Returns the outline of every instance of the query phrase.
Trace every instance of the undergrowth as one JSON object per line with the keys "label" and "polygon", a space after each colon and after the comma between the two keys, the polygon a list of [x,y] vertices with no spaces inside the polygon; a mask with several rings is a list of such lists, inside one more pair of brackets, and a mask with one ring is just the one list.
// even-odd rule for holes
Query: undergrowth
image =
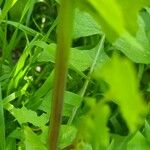
{"label": "undergrowth", "polygon": [[150,150],[150,115],[149,111],[150,89],[150,5],[149,0],[138,1],[132,0],[112,0],[108,1],[98,0],[23,0],[0,0],[0,150],[85,150]]}

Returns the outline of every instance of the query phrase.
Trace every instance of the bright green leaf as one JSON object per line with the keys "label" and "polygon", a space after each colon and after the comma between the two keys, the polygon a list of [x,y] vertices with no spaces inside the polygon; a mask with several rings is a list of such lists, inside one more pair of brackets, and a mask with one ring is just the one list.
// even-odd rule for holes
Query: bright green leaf
{"label": "bright green leaf", "polygon": [[13,108],[11,111],[12,114],[15,118],[20,124],[26,123],[30,123],[36,126],[41,127],[45,125],[48,121],[48,116],[45,114],[40,115],[42,116],[37,116],[37,113],[34,111],[30,110],[23,106],[22,108]]}
{"label": "bright green leaf", "polygon": [[98,26],[98,25],[92,17],[91,15],[78,9],[77,8],[75,12],[74,27],[73,34],[73,38],[77,38],[89,36],[96,34],[100,34],[101,32],[100,26]]}
{"label": "bright green leaf", "polygon": [[24,139],[25,137],[24,141],[24,145],[26,150],[47,150],[47,149],[41,141],[39,137],[28,127],[24,127],[24,131],[23,129],[24,135]]}
{"label": "bright green leaf", "polygon": [[146,26],[144,21],[140,16],[138,21],[139,23],[139,29],[137,33],[135,38],[134,38],[129,35],[125,35],[127,36],[123,38],[123,37],[118,39],[114,44],[114,45],[117,49],[121,51],[132,60],[137,63],[142,63],[149,64],[150,62],[150,42],[146,34],[145,30],[145,26]]}
{"label": "bright green leaf", "polygon": [[100,102],[100,103],[95,104],[95,106],[93,106],[87,115],[83,116],[81,123],[81,127],[79,127],[79,136],[80,134],[82,140],[82,137],[84,142],[84,140],[87,141],[89,143],[91,143],[93,149],[96,150],[103,149],[105,150],[109,143],[109,135],[107,125],[107,123],[110,111],[108,106]]}
{"label": "bright green leaf", "polygon": [[110,88],[109,92],[107,94],[107,99],[113,99],[113,101],[117,104],[118,104],[120,110],[131,132],[134,132],[138,127],[140,125],[143,123],[143,117],[146,115],[147,109],[146,105],[145,105],[142,97],[140,92],[139,91],[139,83],[138,79],[136,75],[135,69],[133,65],[129,60],[122,58],[118,56],[113,56],[112,61],[107,64],[102,70],[100,69],[98,69],[95,73],[95,77],[100,80],[100,76],[109,84]]}
{"label": "bright green leaf", "polygon": [[132,0],[129,1],[125,0],[119,1],[121,0],[111,0],[107,1],[101,0],[85,0],[79,3],[83,4],[84,8],[92,14],[99,22],[103,30],[106,34],[107,38],[111,41],[127,33],[135,34],[137,29],[138,29],[137,20],[138,13],[141,8],[147,4],[150,4],[150,1],[148,0],[144,0],[140,1]]}
{"label": "bright green leaf", "polygon": [[72,143],[75,138],[77,133],[77,129],[75,127],[67,125],[62,125],[61,128],[60,134],[60,138],[58,146],[61,150],[62,149],[70,145],[71,143],[72,145]]}

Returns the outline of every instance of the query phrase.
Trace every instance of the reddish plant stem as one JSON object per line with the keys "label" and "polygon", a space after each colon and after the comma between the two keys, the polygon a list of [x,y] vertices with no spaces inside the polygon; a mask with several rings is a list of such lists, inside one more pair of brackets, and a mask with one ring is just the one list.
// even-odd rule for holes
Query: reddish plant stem
{"label": "reddish plant stem", "polygon": [[57,35],[57,47],[56,58],[55,71],[54,88],[52,100],[52,106],[50,122],[49,144],[49,149],[52,150],[57,150],[58,144],[59,134],[61,123],[62,114],[63,108],[64,98],[64,94],[66,83],[66,78],[68,69],[69,55],[71,43],[72,35],[71,36],[72,31],[74,11],[74,7],[73,0],[61,0],[61,3],[59,11],[59,15]]}

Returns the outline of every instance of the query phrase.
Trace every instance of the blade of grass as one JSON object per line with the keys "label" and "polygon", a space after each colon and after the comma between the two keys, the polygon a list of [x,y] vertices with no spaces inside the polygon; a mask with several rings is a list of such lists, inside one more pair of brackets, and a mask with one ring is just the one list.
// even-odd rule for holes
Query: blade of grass
{"label": "blade of grass", "polygon": [[52,150],[57,150],[57,146],[60,128],[61,122],[62,113],[64,100],[64,94],[66,83],[67,70],[68,70],[69,55],[71,43],[71,39],[72,35],[71,36],[73,26],[74,6],[74,1],[72,0],[61,0],[61,4],[59,12],[58,25],[58,31],[57,40],[58,46],[57,44],[56,58],[55,75],[54,84],[54,88],[52,102],[52,108],[50,122],[49,144],[49,149]]}
{"label": "blade of grass", "polygon": [[17,1],[18,0],[7,0],[4,5],[4,6],[0,15],[0,24],[2,20],[7,16],[8,12],[11,8]]}
{"label": "blade of grass", "polygon": [[24,51],[21,56],[16,66],[12,71],[12,75],[11,73],[12,76],[10,81],[8,85],[7,94],[8,96],[11,92],[11,90],[15,87],[16,89],[19,83],[19,79],[20,81],[21,79],[24,75],[30,66],[30,64],[28,65],[23,69],[24,66],[27,58],[29,55],[31,50],[34,46],[35,45],[34,42],[37,41],[37,40],[39,37],[38,33],[31,42],[26,46]]}
{"label": "blade of grass", "polygon": [[[95,59],[94,59],[89,72],[87,78],[84,83],[83,87],[82,88],[79,95],[83,98],[89,83],[91,78],[91,76],[93,72],[95,67],[100,54],[102,49],[103,49],[104,44],[105,40],[105,35],[103,35],[100,42],[99,47],[95,56]],[[68,124],[71,124],[74,119],[75,116],[79,107],[75,107],[73,110],[72,114],[69,119],[68,122]]]}
{"label": "blade of grass", "polygon": [[19,27],[21,24],[19,24],[20,22],[21,23],[27,12],[30,7],[31,3],[32,5],[32,0],[29,0],[26,4],[23,11],[20,19],[18,24],[18,26],[16,26],[16,28],[9,42],[9,43],[5,49],[4,49],[3,54],[3,58],[5,61],[5,59],[9,60],[9,61],[12,65],[12,59],[11,54],[12,56],[12,51],[15,47],[17,43],[16,41],[17,39]]}
{"label": "blade of grass", "polygon": [[138,73],[138,77],[140,81],[141,81],[144,71],[145,65],[143,64],[139,64]]}
{"label": "blade of grass", "polygon": [[[4,104],[0,103],[0,150],[5,150],[5,127],[4,116],[3,105]],[[2,101],[2,95],[1,86],[1,82],[0,84],[0,101]]]}
{"label": "blade of grass", "polygon": [[10,21],[3,20],[2,23],[6,23],[10,25],[15,27],[16,28],[20,29],[21,31],[25,32],[30,35],[33,36],[37,35],[38,34],[42,36],[43,35],[39,32],[37,32],[37,31],[22,24],[18,22]]}

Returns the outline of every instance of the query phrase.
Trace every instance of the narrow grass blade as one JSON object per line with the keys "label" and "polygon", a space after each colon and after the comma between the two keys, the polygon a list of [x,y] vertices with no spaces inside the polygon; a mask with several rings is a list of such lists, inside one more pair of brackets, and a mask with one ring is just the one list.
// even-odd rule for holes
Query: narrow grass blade
{"label": "narrow grass blade", "polygon": [[[5,150],[5,129],[4,116],[3,106],[0,102],[0,150]],[[2,101],[2,97],[1,86],[1,82],[0,84],[0,101]]]}

